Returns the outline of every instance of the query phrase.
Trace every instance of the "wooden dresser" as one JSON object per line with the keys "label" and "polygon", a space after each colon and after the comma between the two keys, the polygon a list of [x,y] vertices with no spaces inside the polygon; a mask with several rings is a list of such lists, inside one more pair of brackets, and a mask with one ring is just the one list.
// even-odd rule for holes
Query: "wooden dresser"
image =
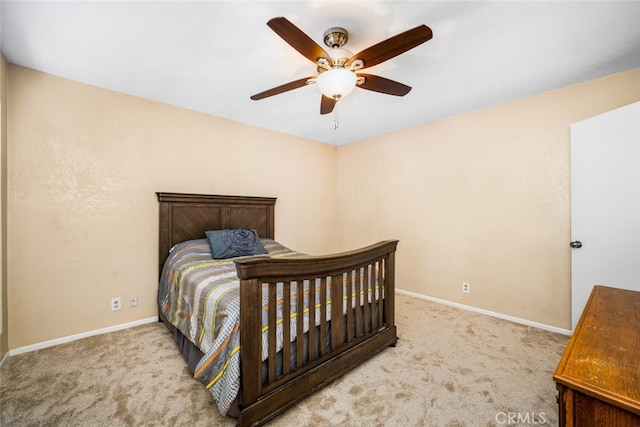
{"label": "wooden dresser", "polygon": [[553,377],[559,393],[560,426],[588,427],[593,426],[633,426],[640,427],[640,292],[613,288],[598,285],[594,287],[584,310]]}

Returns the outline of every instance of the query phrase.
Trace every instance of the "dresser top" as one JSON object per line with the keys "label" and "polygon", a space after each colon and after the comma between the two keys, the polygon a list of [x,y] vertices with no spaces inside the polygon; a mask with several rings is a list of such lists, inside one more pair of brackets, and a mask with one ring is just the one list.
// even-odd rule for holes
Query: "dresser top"
{"label": "dresser top", "polygon": [[585,308],[554,375],[556,382],[640,415],[640,292],[597,285],[593,289]]}

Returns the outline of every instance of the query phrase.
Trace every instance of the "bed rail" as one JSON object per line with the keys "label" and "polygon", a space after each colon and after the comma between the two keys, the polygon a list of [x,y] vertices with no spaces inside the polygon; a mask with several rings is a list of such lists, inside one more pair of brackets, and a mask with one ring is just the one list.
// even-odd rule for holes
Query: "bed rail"
{"label": "bed rail", "polygon": [[[240,298],[241,386],[238,421],[241,426],[262,424],[387,347],[396,345],[397,339],[394,317],[395,267],[395,253],[398,240],[388,240],[357,250],[326,256],[303,256],[276,258],[256,257],[235,261],[240,283]],[[295,338],[290,346],[280,338],[281,352],[276,346],[277,336]],[[268,313],[261,313],[263,296],[268,298]],[[267,354],[265,375],[263,375],[263,354]],[[266,322],[267,339],[263,339],[263,327]]]}

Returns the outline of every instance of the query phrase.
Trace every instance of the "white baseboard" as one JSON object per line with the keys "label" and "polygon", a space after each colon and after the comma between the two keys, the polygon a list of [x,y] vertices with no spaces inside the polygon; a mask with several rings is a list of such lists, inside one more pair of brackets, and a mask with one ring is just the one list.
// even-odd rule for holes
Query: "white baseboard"
{"label": "white baseboard", "polygon": [[395,288],[397,293],[433,302],[451,306],[462,309],[490,316],[537,328],[569,336],[572,335],[572,331],[532,321],[482,309],[433,297]]}
{"label": "white baseboard", "polygon": [[[0,370],[8,357],[54,346],[93,336],[116,331],[154,322],[159,321],[156,316],[136,321],[104,328],[47,341],[10,350],[0,362]],[[450,306],[482,314],[549,331],[570,336],[573,331],[515,317],[470,306],[420,294],[400,289],[396,289],[397,293]]]}
{"label": "white baseboard", "polygon": [[0,370],[1,370],[9,356],[10,356],[9,352],[7,352],[2,359],[1,361],[0,359]]}
{"label": "white baseboard", "polygon": [[7,357],[29,352],[66,343],[92,336],[108,333],[158,321],[158,317],[151,317],[135,321],[108,327],[82,333],[43,342],[14,349],[9,351],[3,360],[2,365]]}

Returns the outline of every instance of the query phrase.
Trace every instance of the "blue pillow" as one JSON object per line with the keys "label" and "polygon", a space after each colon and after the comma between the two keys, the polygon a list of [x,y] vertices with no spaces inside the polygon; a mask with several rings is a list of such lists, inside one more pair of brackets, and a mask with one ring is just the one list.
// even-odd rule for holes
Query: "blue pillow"
{"label": "blue pillow", "polygon": [[242,256],[248,256],[264,254],[268,253],[262,244],[256,231],[252,229],[238,228],[240,229],[233,229],[209,231],[205,232],[211,248],[212,255],[214,259],[223,259]]}

